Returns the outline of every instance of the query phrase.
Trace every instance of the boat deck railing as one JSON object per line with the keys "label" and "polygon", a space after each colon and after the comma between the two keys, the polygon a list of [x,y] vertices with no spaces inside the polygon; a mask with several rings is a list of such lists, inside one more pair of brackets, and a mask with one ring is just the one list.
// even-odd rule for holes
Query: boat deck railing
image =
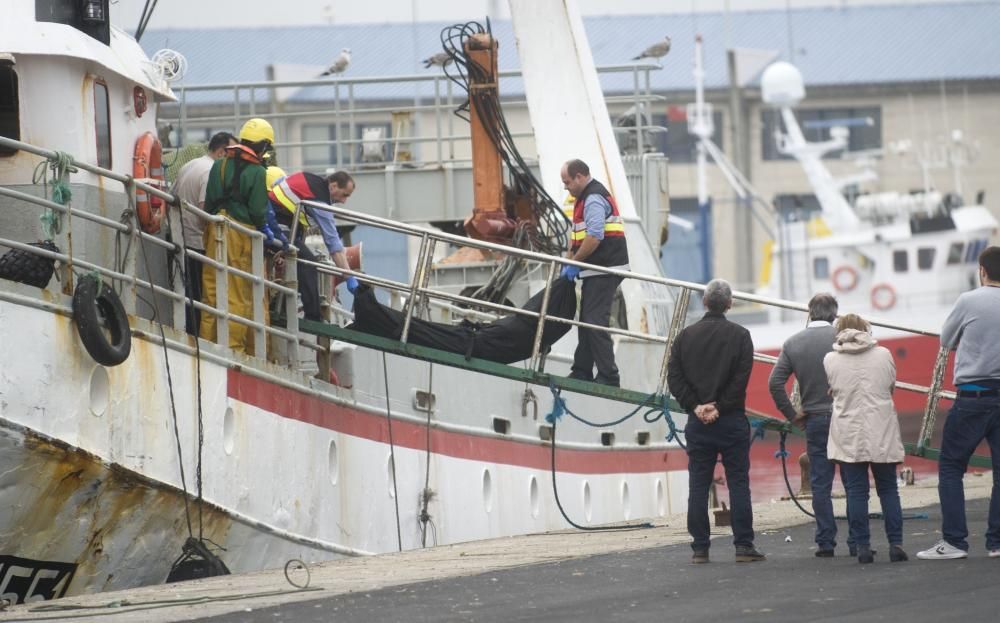
{"label": "boat deck railing", "polygon": [[[224,348],[228,343],[226,320],[250,327],[255,333],[253,356],[263,360],[267,357],[266,336],[285,342],[292,354],[301,343],[320,351],[320,378],[328,378],[332,338],[497,375],[638,404],[650,402],[649,394],[554,376],[545,372],[545,356],[540,343],[545,322],[557,322],[609,333],[613,335],[662,347],[655,396],[668,400],[673,411],[680,408],[669,397],[667,366],[671,345],[688,320],[691,296],[704,291],[704,284],[601,267],[495,243],[476,240],[311,201],[298,205],[332,213],[341,223],[350,222],[396,232],[419,239],[419,248],[410,280],[405,282],[298,258],[294,245],[285,254],[285,272],[283,280],[266,279],[264,234],[220,216],[211,215],[146,182],[71,159],[72,166],[121,184],[132,209],[138,189],[161,198],[170,204],[171,222],[179,227],[181,211],[194,211],[216,229],[217,246],[203,254],[140,230],[135,213],[123,223],[2,186],[0,195],[50,210],[64,218],[66,227],[59,235],[64,239],[71,235],[75,219],[133,237],[137,243],[129,246],[130,253],[140,254],[140,242],[164,248],[204,264],[204,270],[216,270],[217,305],[213,307],[195,300],[195,308],[219,318],[216,342]],[[661,287],[671,294],[675,304],[668,329],[664,335],[632,329],[599,326],[546,314],[552,285],[564,266],[575,266]],[[526,366],[520,368],[484,362],[407,344],[412,319],[426,314],[428,305],[444,306],[456,313],[467,313],[483,318],[483,309],[502,315],[517,314],[537,320],[532,350]],[[322,274],[345,277],[350,275],[367,284],[399,294],[403,304],[404,323],[399,341],[387,340],[345,329],[338,324],[298,321],[296,267],[299,262],[314,266]],[[428,285],[435,248],[439,244],[470,247],[517,258],[541,270],[545,276],[542,306],[538,312],[437,290]],[[186,302],[182,280],[176,280],[171,289],[138,277],[139,257],[131,274],[74,257],[70,244],[59,244],[66,252],[52,252],[0,236],[0,245],[33,253],[63,263],[65,293],[71,294],[73,270],[93,271],[113,281],[119,289],[126,285],[169,300],[173,321],[162,323],[182,327]],[[940,399],[954,400],[955,393],[942,388],[948,352],[940,348],[930,371],[929,385],[897,381],[898,389],[927,396],[919,439],[907,445],[910,454],[935,459],[939,452],[930,444]],[[226,284],[230,274],[253,282],[254,306],[249,319],[228,310]],[[227,262],[226,233],[231,226],[252,238],[251,272],[231,268]],[[762,306],[807,312],[805,304],[736,291],[733,298]],[[285,301],[286,327],[268,325],[264,299],[268,290]],[[0,145],[23,150],[51,160],[61,155],[0,136]],[[873,320],[872,325],[915,335],[935,336],[939,334],[891,322]],[[789,423],[769,418],[768,427],[791,432]],[[332,315],[346,321],[349,312],[331,303]],[[755,352],[755,361],[774,365],[776,357]],[[289,356],[289,366],[298,367],[298,356]]]}
{"label": "boat deck railing", "polygon": [[[461,120],[456,128],[456,109],[467,97],[444,72],[406,75],[355,77],[342,76],[303,80],[277,80],[175,86],[178,102],[161,104],[159,122],[172,125],[178,134],[178,147],[186,144],[189,130],[215,131],[228,128],[234,132],[247,117],[262,116],[283,128],[293,124],[329,124],[331,136],[318,140],[287,140],[288,133],[278,132],[277,148],[292,155],[290,166],[307,165],[314,169],[376,167],[404,160],[407,166],[431,166],[471,162],[471,154],[464,155],[455,148],[470,143],[468,124]],[[631,63],[596,67],[599,76],[631,75],[632,90],[605,97],[609,105],[628,105],[628,127],[615,127],[615,131],[635,143],[635,153],[645,153],[652,135],[666,132],[666,128],[651,123],[650,114],[654,106],[666,99],[652,92],[650,72],[662,69],[650,63]],[[521,74],[518,70],[498,71],[500,94],[517,90]],[[385,146],[384,160],[367,161],[360,153],[364,144]],[[524,94],[503,98],[504,110],[526,109]],[[363,126],[388,126],[385,136],[374,139],[359,136]],[[534,134],[529,127],[511,132],[515,139],[531,139]],[[308,150],[313,155],[325,149],[329,162],[305,157]],[[413,135],[410,123],[421,118]]]}

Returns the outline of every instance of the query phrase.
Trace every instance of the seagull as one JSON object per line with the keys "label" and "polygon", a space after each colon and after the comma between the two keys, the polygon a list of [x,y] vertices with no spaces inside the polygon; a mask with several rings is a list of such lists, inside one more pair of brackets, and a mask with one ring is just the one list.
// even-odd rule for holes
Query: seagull
{"label": "seagull", "polygon": [[349,48],[343,48],[339,54],[325,71],[320,74],[322,76],[327,76],[341,73],[345,71],[351,62],[351,52]]}
{"label": "seagull", "polygon": [[438,66],[443,67],[452,62],[453,60],[450,54],[447,52],[441,51],[423,60],[424,66],[426,68],[433,66]]}
{"label": "seagull", "polygon": [[645,58],[651,58],[658,59],[668,54],[671,46],[671,40],[669,36],[666,36],[663,41],[657,43],[647,48],[639,55],[633,58],[632,60],[639,60]]}

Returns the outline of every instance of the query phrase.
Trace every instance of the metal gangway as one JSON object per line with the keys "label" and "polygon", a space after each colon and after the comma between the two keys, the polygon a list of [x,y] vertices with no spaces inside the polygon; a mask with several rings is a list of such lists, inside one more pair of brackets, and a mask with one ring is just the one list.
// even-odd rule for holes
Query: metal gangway
{"label": "metal gangway", "polygon": [[[286,254],[283,280],[266,278],[264,234],[220,216],[211,215],[150,184],[12,139],[0,137],[1,146],[27,151],[48,160],[48,164],[61,163],[60,181],[68,183],[71,170],[81,170],[121,184],[128,206],[118,220],[7,187],[0,187],[0,195],[51,213],[64,224],[55,240],[66,251],[54,252],[0,235],[0,247],[19,249],[61,264],[63,294],[71,294],[74,270],[93,272],[112,281],[119,293],[131,289],[125,308],[136,315],[135,299],[141,295],[167,302],[155,305],[150,321],[182,331],[186,300],[182,279],[164,285],[139,275],[150,270],[140,271],[146,244],[204,263],[204,270],[215,270],[219,301],[215,308],[194,300],[193,306],[218,318],[217,347],[212,354],[244,365],[268,362],[267,342],[285,345],[288,353],[295,353],[300,345],[317,351],[328,367],[334,348],[332,340],[523,382],[639,405],[660,402],[675,413],[682,410],[670,396],[666,373],[671,344],[688,319],[692,294],[704,291],[703,284],[599,267],[521,249],[476,240],[324,204],[305,202],[310,208],[331,212],[339,221],[382,228],[420,239],[420,245],[411,279],[407,283],[321,263],[311,263],[322,274],[345,277],[351,275],[372,286],[405,296],[403,330],[399,341],[353,331],[343,326],[352,318],[351,312],[331,302],[331,323],[299,320],[296,277],[297,251],[293,245]],[[614,327],[602,327],[546,314],[551,285],[562,266],[570,265],[641,281],[671,293],[674,306],[666,335]],[[637,340],[663,348],[656,388],[652,394],[561,377],[546,372],[541,338],[546,322],[558,322],[607,332],[622,339]],[[544,274],[543,304],[538,312],[435,290],[427,285],[437,244],[465,246],[518,257]],[[464,307],[484,308],[501,315],[520,314],[538,322],[531,355],[525,367],[501,364],[411,344],[407,341],[410,322],[432,306],[449,310],[456,318],[489,316]],[[174,242],[142,231],[133,209],[137,192],[146,192],[169,202],[171,226],[178,227],[181,211],[194,211],[218,231],[218,245],[202,254]],[[939,349],[928,386],[897,381],[898,389],[927,395],[919,439],[905,444],[908,454],[936,460],[940,452],[930,444],[940,399],[955,400],[955,393],[942,387],[948,351]],[[74,256],[70,237],[79,226],[105,228],[132,241],[125,251],[132,255],[109,265]],[[244,318],[229,311],[225,287],[230,273],[253,283],[253,317]],[[227,263],[226,230],[232,226],[252,238],[251,272],[232,269]],[[227,321],[248,326],[255,334],[253,358],[228,350]],[[806,305],[734,291],[734,299],[758,305],[807,312]],[[283,300],[287,318],[284,328],[266,323],[265,294],[268,290]],[[787,434],[798,432],[787,422],[755,413],[749,417],[763,427]],[[873,321],[874,326],[931,337],[938,334],[893,323]],[[68,307],[41,296],[32,304],[71,315]],[[23,295],[0,288],[0,298],[31,304]],[[776,357],[755,352],[755,361],[774,365]],[[989,457],[975,456],[971,465],[990,468]],[[298,357],[288,357],[287,367],[297,369]],[[165,318],[156,313],[165,307],[169,312]],[[326,371],[320,363],[320,378]],[[119,266],[132,267],[126,273]]]}

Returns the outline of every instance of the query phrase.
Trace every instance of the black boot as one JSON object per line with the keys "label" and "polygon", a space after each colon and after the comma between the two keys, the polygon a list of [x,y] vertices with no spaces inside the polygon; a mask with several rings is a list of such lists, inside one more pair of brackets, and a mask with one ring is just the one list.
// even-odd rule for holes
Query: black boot
{"label": "black boot", "polygon": [[869,564],[874,562],[874,555],[869,545],[857,545],[858,557],[858,562],[861,564]]}
{"label": "black boot", "polygon": [[903,550],[901,545],[890,545],[890,562],[901,562],[908,561],[908,556],[904,550]]}

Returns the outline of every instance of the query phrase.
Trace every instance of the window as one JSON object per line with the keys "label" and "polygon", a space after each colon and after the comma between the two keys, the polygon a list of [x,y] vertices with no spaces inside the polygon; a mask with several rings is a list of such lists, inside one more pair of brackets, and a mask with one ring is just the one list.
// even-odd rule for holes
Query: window
{"label": "window", "polygon": [[[653,114],[651,118],[651,126],[667,127],[667,132],[649,132],[644,135],[644,140],[649,142],[655,151],[663,152],[674,163],[693,163],[696,159],[697,138],[688,132],[688,123],[686,111],[683,107],[675,106],[668,106],[666,114]],[[722,112],[714,112],[712,116],[714,128],[711,140],[723,150],[722,125]],[[618,131],[616,134],[623,147],[626,133]]]}
{"label": "window", "polygon": [[822,209],[817,198],[811,194],[780,194],[775,197],[774,202],[776,210],[783,220],[787,222],[808,221],[814,216],[821,214]]}
{"label": "window", "polygon": [[963,255],[964,246],[964,242],[952,242],[949,248],[947,259],[947,264],[950,265],[961,263]]}
{"label": "window", "polygon": [[826,256],[814,258],[813,263],[814,278],[819,279],[829,279],[830,275],[829,266],[829,261]]}
{"label": "window", "polygon": [[[881,127],[881,107],[852,107],[850,108],[806,109],[795,110],[795,114],[806,140],[812,142],[822,141],[830,139],[830,128],[837,126],[846,126],[849,130],[847,149],[853,151],[882,148]],[[776,110],[767,110],[762,113],[762,156],[764,160],[791,159],[778,152],[775,137],[775,129],[785,130],[784,125],[780,120],[780,112]],[[825,154],[824,158],[839,158],[843,151],[836,151]]]}
{"label": "window", "polygon": [[978,263],[978,258],[981,253],[987,246],[987,240],[983,239],[975,240],[970,242],[966,250],[966,254],[965,261],[968,263]]}
{"label": "window", "polygon": [[936,250],[935,248],[930,247],[928,248],[918,248],[917,255],[918,269],[923,270],[930,270],[933,266]]}
{"label": "window", "polygon": [[336,125],[330,124],[303,124],[302,129],[302,143],[317,142],[326,144],[308,145],[302,146],[302,159],[305,167],[324,168],[337,164],[338,148],[336,130]]}
{"label": "window", "polygon": [[908,272],[908,254],[906,250],[898,250],[893,252],[893,266],[895,272]]}
{"label": "window", "polygon": [[385,162],[392,159],[393,152],[391,139],[391,123],[362,123],[357,125],[356,139],[362,141],[355,147],[355,163],[372,163]]}
{"label": "window", "polygon": [[109,170],[112,165],[111,138],[111,128],[109,98],[107,85],[102,80],[96,80],[94,86],[95,131],[96,135],[97,161],[98,166]]}
{"label": "window", "polygon": [[[0,135],[20,141],[19,122],[18,76],[12,63],[3,60],[0,64]],[[14,155],[18,150],[0,147],[0,157]]]}

